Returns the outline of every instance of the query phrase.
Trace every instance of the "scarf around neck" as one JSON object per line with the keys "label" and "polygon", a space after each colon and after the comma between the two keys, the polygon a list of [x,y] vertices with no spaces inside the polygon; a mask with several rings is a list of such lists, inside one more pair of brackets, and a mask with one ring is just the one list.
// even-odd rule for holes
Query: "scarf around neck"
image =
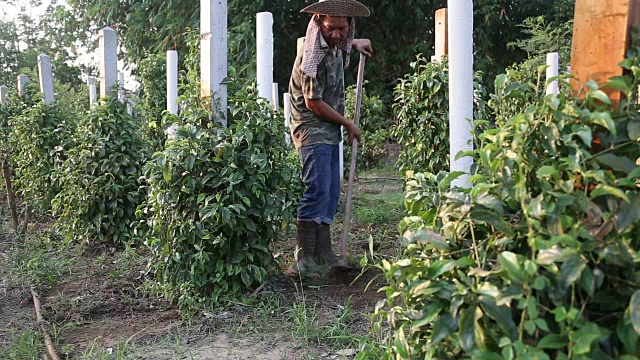
{"label": "scarf around neck", "polygon": [[[318,66],[326,54],[327,49],[326,42],[321,41],[322,35],[320,28],[320,18],[318,14],[315,14],[311,19],[308,25],[304,45],[304,51],[302,63],[302,70],[304,74],[312,78],[315,78],[317,74]],[[353,17],[349,23],[349,27],[346,39],[339,44],[338,43],[338,48],[346,53],[344,67],[346,68],[349,64],[349,55],[351,51],[355,34],[355,20]]]}

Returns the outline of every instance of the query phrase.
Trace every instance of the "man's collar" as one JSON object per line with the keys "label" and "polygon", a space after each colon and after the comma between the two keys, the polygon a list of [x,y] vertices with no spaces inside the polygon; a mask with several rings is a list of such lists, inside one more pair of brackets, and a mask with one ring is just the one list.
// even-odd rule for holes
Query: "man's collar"
{"label": "man's collar", "polygon": [[332,50],[332,51],[334,54],[335,55],[337,48],[337,47],[330,48],[328,44],[322,35],[321,33],[320,35],[320,47],[323,49],[328,50]]}

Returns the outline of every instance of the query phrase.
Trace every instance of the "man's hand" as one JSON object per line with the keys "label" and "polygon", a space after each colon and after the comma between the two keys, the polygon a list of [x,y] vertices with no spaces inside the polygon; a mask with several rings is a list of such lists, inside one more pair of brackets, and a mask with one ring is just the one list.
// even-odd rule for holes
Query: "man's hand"
{"label": "man's hand", "polygon": [[352,45],[354,49],[366,56],[370,57],[374,54],[373,53],[371,42],[369,39],[354,39]]}
{"label": "man's hand", "polygon": [[360,142],[361,144],[360,131],[359,129],[354,123],[350,122],[348,126],[346,126],[348,133],[348,141],[350,146],[353,146],[354,140],[357,140],[359,144]]}

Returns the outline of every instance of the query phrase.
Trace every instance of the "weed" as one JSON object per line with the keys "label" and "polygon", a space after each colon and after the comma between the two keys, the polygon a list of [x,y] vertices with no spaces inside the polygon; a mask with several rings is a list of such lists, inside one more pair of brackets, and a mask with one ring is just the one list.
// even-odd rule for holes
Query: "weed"
{"label": "weed", "polygon": [[23,360],[38,359],[43,350],[43,341],[40,333],[29,330],[19,334],[13,329],[11,333],[11,338],[8,345],[5,349],[0,349],[0,359],[11,360]]}
{"label": "weed", "polygon": [[43,284],[54,285],[66,275],[70,274],[72,266],[75,262],[75,258],[79,255],[79,247],[62,246],[51,230],[42,230],[29,237],[22,242],[15,245],[11,252],[12,263],[11,271],[12,275],[16,277],[17,282],[24,284],[28,284],[32,283],[36,285]]}

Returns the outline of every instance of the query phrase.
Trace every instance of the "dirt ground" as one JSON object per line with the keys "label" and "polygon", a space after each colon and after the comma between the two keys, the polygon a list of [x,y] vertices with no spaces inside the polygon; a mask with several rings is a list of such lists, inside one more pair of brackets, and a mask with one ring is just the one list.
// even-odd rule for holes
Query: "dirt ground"
{"label": "dirt ground", "polygon": [[[182,320],[175,305],[145,290],[145,248],[118,250],[106,246],[66,248],[62,251],[56,244],[61,241],[50,227],[51,219],[38,219],[30,229],[31,236],[25,240],[17,240],[6,235],[10,226],[6,208],[1,208],[0,216],[0,324],[7,324],[0,327],[0,354],[10,359],[42,359],[42,341],[35,323],[29,285],[35,279],[42,303],[46,326],[54,339],[58,353],[64,358],[76,359],[350,359],[355,355],[359,338],[370,333],[369,315],[384,295],[376,291],[385,284],[378,271],[372,268],[362,274],[358,271],[333,273],[322,281],[306,282],[294,277],[276,276],[261,289],[241,301],[228,303],[188,322]],[[391,168],[361,174],[354,191],[354,220],[349,247],[351,255],[362,257],[374,250],[375,256],[394,257],[399,251],[397,240],[397,223],[402,217],[402,183]],[[273,244],[275,255],[283,268],[290,266],[294,245],[292,229],[281,241]],[[343,207],[332,230],[335,249],[342,234]]]}

